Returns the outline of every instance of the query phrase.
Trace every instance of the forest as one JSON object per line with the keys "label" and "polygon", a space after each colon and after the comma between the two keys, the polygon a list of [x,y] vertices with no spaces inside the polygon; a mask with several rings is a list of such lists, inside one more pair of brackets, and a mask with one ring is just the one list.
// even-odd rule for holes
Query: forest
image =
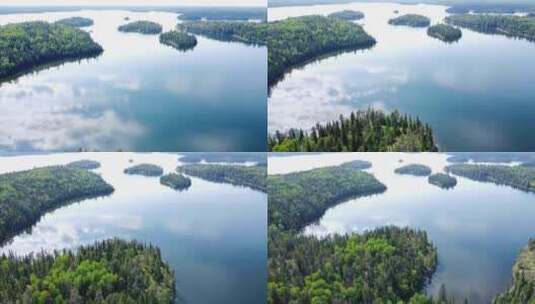
{"label": "forest", "polygon": [[178,167],[177,171],[188,175],[214,182],[231,184],[233,185],[246,187],[263,192],[266,192],[266,181],[267,167],[264,165],[249,166],[237,165],[202,164],[187,164]]}
{"label": "forest", "polygon": [[409,175],[418,176],[426,176],[430,175],[432,171],[431,168],[425,165],[417,164],[410,164],[395,169],[394,172],[397,174]]}
{"label": "forest", "polygon": [[161,44],[167,45],[179,50],[186,50],[193,49],[197,44],[197,40],[195,36],[186,33],[181,31],[177,31],[173,30],[165,33],[163,33],[159,36],[159,40]]}
{"label": "forest", "polygon": [[350,21],[320,16],[302,16],[269,23],[268,30],[268,85],[270,87],[283,78],[284,74],[292,68],[331,53],[369,48],[375,45],[376,40],[365,32],[361,26]]}
{"label": "forest", "polygon": [[335,12],[328,15],[328,17],[336,18],[346,20],[359,20],[364,18],[365,17],[364,13],[363,13],[359,11],[346,10],[342,10],[344,11]]}
{"label": "forest", "polygon": [[234,41],[257,45],[266,45],[267,30],[268,26],[267,23],[243,22],[217,21],[187,21],[189,22],[184,22],[177,25],[178,29],[189,32],[194,34],[201,35],[214,39],[226,41]]}
{"label": "forest", "polygon": [[500,185],[504,185],[525,191],[535,192],[535,168],[527,166],[515,166],[493,165],[463,164],[456,164],[448,166],[445,168],[447,172],[474,180],[484,182],[488,182]]}
{"label": "forest", "polygon": [[11,77],[33,68],[49,63],[64,60],[71,60],[80,59],[97,56],[103,52],[103,48],[98,44],[92,40],[91,36],[86,32],[77,28],[72,27],[59,24],[52,24],[45,22],[36,21],[32,22],[17,23],[0,26],[0,78]]}
{"label": "forest", "polygon": [[427,34],[432,37],[436,38],[445,42],[454,42],[459,40],[462,36],[462,31],[456,28],[449,25],[443,24],[439,24],[431,26],[427,29]]}
{"label": "forest", "polygon": [[95,23],[94,22],[93,20],[89,18],[79,17],[69,17],[71,18],[67,18],[59,20],[54,23],[59,24],[60,24],[68,26],[77,27],[86,27],[91,26]]}
{"label": "forest", "polygon": [[443,189],[449,189],[454,188],[457,184],[457,179],[454,177],[450,175],[442,173],[438,173],[431,175],[428,177],[428,181],[430,184],[435,185]]}
{"label": "forest", "polygon": [[70,168],[82,169],[89,170],[96,169],[100,167],[101,165],[98,161],[88,160],[78,160],[80,161],[75,161],[67,164],[66,166]]}
{"label": "forest", "polygon": [[126,174],[137,175],[149,176],[150,177],[159,176],[163,174],[163,169],[159,166],[151,164],[138,164],[140,165],[135,165],[131,167],[127,168],[122,171]]}
{"label": "forest", "polygon": [[115,190],[98,175],[86,170],[69,168],[64,166],[52,166],[17,172],[0,174],[0,244],[4,243],[17,234],[31,227],[46,213],[79,200],[111,194]]}
{"label": "forest", "polygon": [[447,23],[466,28],[482,33],[506,35],[506,36],[526,39],[531,41],[535,41],[535,17],[526,17],[506,15],[474,14],[463,14],[461,15],[455,15],[449,16],[445,19]]}
{"label": "forest", "polygon": [[413,14],[407,14],[389,20],[388,23],[391,25],[400,26],[421,27],[428,27],[430,24],[430,19],[427,17],[421,15]]}
{"label": "forest", "polygon": [[429,151],[437,151],[438,149],[434,141],[433,132],[430,126],[421,122],[418,118],[414,119],[395,111],[390,114],[386,114],[379,110],[369,109],[365,111],[352,112],[348,118],[340,116],[339,120],[330,122],[323,125],[318,124],[309,131],[297,130],[293,129],[285,133],[278,132],[268,137],[268,150],[276,152],[335,152],[350,151],[354,152],[375,151],[379,152],[392,151],[408,152]]}
{"label": "forest", "polygon": [[180,162],[185,163],[198,163],[204,161],[210,163],[238,163],[253,162],[259,164],[267,164],[266,154],[261,152],[197,152],[189,153],[185,152],[179,159]]}
{"label": "forest", "polygon": [[164,185],[176,190],[183,190],[188,189],[191,185],[191,179],[181,174],[171,173],[170,173],[160,177],[160,184]]}
{"label": "forest", "polygon": [[118,31],[130,33],[132,32],[144,34],[160,34],[162,31],[162,26],[159,24],[154,22],[148,21],[134,21],[118,27]]}
{"label": "forest", "polygon": [[73,250],[65,250],[19,257],[12,255],[4,255],[0,257],[0,293],[0,297],[3,303],[54,303],[59,304],[66,303],[121,303],[128,304],[143,303],[166,304],[174,303],[175,297],[175,280],[174,273],[170,266],[163,260],[159,249],[151,245],[145,245],[132,241],[128,242],[116,239],[102,241]]}
{"label": "forest", "polygon": [[467,14],[471,12],[479,14],[487,13],[496,14],[511,14],[523,12],[535,11],[535,5],[533,4],[521,3],[501,3],[497,1],[488,3],[473,1],[467,3],[460,3],[454,4],[447,9],[446,11],[451,14]]}

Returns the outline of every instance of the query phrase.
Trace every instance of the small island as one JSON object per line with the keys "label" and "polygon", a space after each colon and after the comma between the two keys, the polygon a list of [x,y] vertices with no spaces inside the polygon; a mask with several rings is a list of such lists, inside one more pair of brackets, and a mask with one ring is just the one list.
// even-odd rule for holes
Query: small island
{"label": "small island", "polygon": [[83,246],[74,250],[67,249],[50,253],[39,252],[33,255],[20,257],[13,255],[0,255],[0,277],[11,279],[2,281],[0,288],[3,303],[147,303],[170,304],[174,303],[176,294],[174,273],[169,264],[162,260],[162,255],[159,248],[152,245],[146,245],[133,241],[125,241],[117,239],[110,239]]}
{"label": "small island", "polygon": [[183,190],[188,189],[191,185],[191,179],[181,174],[171,173],[170,173],[160,177],[160,184],[164,185],[176,190]]}
{"label": "small island", "polygon": [[246,187],[263,192],[266,192],[266,173],[267,169],[266,166],[260,165],[253,166],[237,165],[202,164],[187,164],[177,168],[177,171],[188,175],[214,182],[231,184],[233,185]]}
{"label": "small island", "polygon": [[119,26],[118,30],[122,32],[130,33],[135,32],[133,33],[148,34],[159,34],[161,33],[163,29],[161,25],[157,23],[149,21],[136,21],[123,25]]}
{"label": "small island", "polygon": [[388,23],[391,25],[400,26],[421,27],[426,27],[430,25],[430,19],[427,17],[421,15],[413,14],[407,14],[389,20]]}
{"label": "small island", "polygon": [[491,165],[467,164],[454,164],[446,167],[446,171],[453,174],[471,179],[472,180],[484,182],[488,182],[500,185],[505,185],[528,192],[535,192],[535,168],[531,167],[519,166]]}
{"label": "small island", "polygon": [[69,17],[71,18],[67,18],[59,20],[54,23],[59,24],[60,24],[68,26],[77,27],[86,27],[91,26],[95,23],[94,22],[93,20],[89,18],[79,17]]}
{"label": "small island", "polygon": [[126,169],[123,171],[125,174],[136,175],[141,175],[150,177],[161,176],[163,173],[163,169],[159,166],[151,164],[138,164],[140,165],[135,165]]}
{"label": "small island", "polygon": [[[0,26],[0,78],[13,77],[22,73],[43,65],[60,61],[77,60],[97,56],[103,52],[103,48],[91,38],[90,34],[85,31],[73,27],[60,24],[52,24],[45,22],[35,21],[31,22],[17,23]],[[24,49],[23,53],[19,50]]]}
{"label": "small island", "polygon": [[342,10],[344,11],[335,12],[328,15],[328,17],[335,18],[337,18],[345,20],[350,20],[354,21],[363,19],[365,17],[364,13],[363,13],[359,11],[346,10]]}
{"label": "small island", "polygon": [[99,168],[101,165],[98,161],[88,160],[78,160],[80,161],[75,161],[67,164],[66,166],[70,168],[74,168],[81,169],[90,170]]}
{"label": "small island", "polygon": [[80,200],[111,194],[115,190],[98,175],[86,170],[70,168],[65,166],[51,166],[24,171],[2,174],[0,176],[0,221],[0,244],[4,243],[17,234],[32,227],[45,213]]}
{"label": "small island", "polygon": [[535,41],[535,18],[524,16],[505,15],[483,14],[464,14],[460,15],[454,15],[446,17],[446,22],[457,26],[470,29],[481,33],[505,35],[506,36],[526,39],[530,41]]}
{"label": "small island", "polygon": [[243,22],[219,21],[187,21],[177,25],[177,28],[182,31],[193,33],[193,34],[205,36],[209,38],[224,41],[234,41],[254,45],[266,45],[267,31],[268,26],[267,23]]}
{"label": "small island", "polygon": [[427,30],[427,34],[430,36],[449,43],[457,41],[462,38],[462,31],[452,26],[444,24],[439,24],[431,26]]}
{"label": "small island", "polygon": [[431,168],[425,165],[417,164],[410,164],[395,169],[394,172],[397,174],[407,175],[420,176],[429,176],[432,172]]}
{"label": "small island", "polygon": [[453,177],[450,175],[442,173],[435,173],[437,174],[430,175],[428,178],[428,182],[433,185],[435,185],[443,189],[449,189],[454,188],[457,184],[457,178]]}
{"label": "small island", "polygon": [[174,30],[162,34],[159,36],[159,40],[162,44],[170,46],[176,49],[184,51],[186,50],[193,49],[197,44],[197,40],[195,36],[186,33],[181,31],[174,31]]}

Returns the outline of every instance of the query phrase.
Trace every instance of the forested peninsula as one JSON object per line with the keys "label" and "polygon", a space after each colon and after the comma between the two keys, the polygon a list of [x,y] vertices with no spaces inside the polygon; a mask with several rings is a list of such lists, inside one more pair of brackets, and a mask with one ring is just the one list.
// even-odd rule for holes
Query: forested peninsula
{"label": "forested peninsula", "polygon": [[436,38],[445,42],[454,42],[459,40],[462,36],[462,31],[456,28],[449,25],[443,24],[438,24],[436,25],[430,26],[427,30],[427,34],[431,37],[432,37]]}
{"label": "forested peninsula", "polygon": [[320,16],[303,16],[289,18],[279,21],[269,23],[268,32],[268,85],[271,87],[278,81],[282,79],[284,74],[292,68],[331,53],[369,48],[375,45],[376,40],[365,32],[363,28],[359,25],[350,21]]}
{"label": "forested peninsula", "polygon": [[276,152],[334,152],[351,151],[355,152],[374,151],[382,152],[389,151],[415,152],[424,151],[437,151],[438,149],[434,141],[433,132],[430,126],[421,122],[418,118],[414,119],[395,111],[390,114],[377,110],[369,109],[351,113],[349,117],[340,116],[340,119],[323,125],[318,124],[309,131],[293,129],[285,133],[276,132],[268,137],[268,150]]}
{"label": "forested peninsula", "polygon": [[391,25],[400,26],[421,27],[428,27],[430,24],[430,19],[427,17],[421,15],[413,14],[407,14],[391,19],[387,22]]}
{"label": "forested peninsula", "polygon": [[55,23],[74,27],[86,27],[91,26],[95,23],[94,22],[93,20],[89,18],[79,17],[69,17],[71,18],[67,18],[56,21]]}
{"label": "forested peninsula", "polygon": [[177,31],[173,30],[165,33],[163,33],[159,36],[159,40],[161,44],[167,45],[179,50],[186,50],[193,49],[197,44],[197,40],[195,36],[186,33],[181,31]]}
{"label": "forested peninsula", "polygon": [[99,168],[101,165],[98,161],[88,160],[81,160],[77,161],[74,161],[70,163],[69,163],[65,166],[72,168],[83,169],[90,170]]}
{"label": "forested peninsula", "polygon": [[265,45],[267,38],[267,29],[268,27],[267,23],[243,22],[217,21],[189,21],[178,24],[177,27],[180,30],[189,32],[194,34],[201,35],[214,39],[226,41],[234,41],[257,45]]}
{"label": "forested peninsula", "polygon": [[86,32],[77,28],[60,24],[52,24],[45,22],[35,21],[33,22],[16,23],[0,26],[0,78],[12,77],[16,75],[45,64],[59,61],[81,59],[96,56],[103,52],[103,48],[92,39],[90,35]]}
{"label": "forested peninsula", "polygon": [[135,22],[128,23],[124,25],[119,26],[118,29],[119,31],[129,33],[133,32],[143,34],[160,34],[163,30],[161,25],[157,23],[150,21],[133,21]]}
{"label": "forested peninsula", "polygon": [[123,303],[127,304],[142,303],[169,304],[174,303],[175,297],[175,280],[174,273],[170,266],[163,261],[159,248],[149,245],[145,245],[132,241],[128,242],[116,239],[112,239],[81,247],[75,250],[66,250],[19,257],[12,255],[4,255],[0,257],[0,294],[3,303]]}
{"label": "forested peninsula", "polygon": [[474,180],[484,182],[488,182],[500,185],[505,185],[525,191],[535,192],[535,168],[526,166],[515,166],[493,165],[463,164],[454,164],[456,165],[447,166],[446,171],[456,175],[465,177]]}
{"label": "forested peninsula", "polygon": [[202,164],[201,164],[188,164],[177,167],[177,171],[188,175],[214,182],[224,183],[251,188],[251,189],[266,192],[266,181],[267,167],[264,165],[249,166],[237,165]]}
{"label": "forested peninsula", "polygon": [[335,12],[328,15],[328,17],[336,18],[340,19],[353,21],[362,19],[365,17],[364,13],[363,13],[359,11],[346,10],[342,10],[344,11]]}
{"label": "forested peninsula", "polygon": [[460,15],[454,15],[446,17],[445,21],[450,24],[470,29],[482,33],[506,35],[506,36],[526,39],[531,41],[535,41],[535,17],[523,16],[500,15],[482,14],[464,14]]}
{"label": "forested peninsula", "polygon": [[83,199],[110,194],[114,191],[113,187],[105,182],[100,176],[86,170],[71,168],[64,166],[53,166],[5,174],[0,174],[0,244],[5,242],[17,234],[32,227],[44,214],[58,208]]}

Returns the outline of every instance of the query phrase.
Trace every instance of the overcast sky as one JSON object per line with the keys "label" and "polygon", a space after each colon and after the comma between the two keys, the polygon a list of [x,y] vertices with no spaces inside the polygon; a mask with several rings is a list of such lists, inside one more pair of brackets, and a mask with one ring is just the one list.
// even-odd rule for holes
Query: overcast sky
{"label": "overcast sky", "polygon": [[0,5],[38,5],[42,6],[49,5],[166,5],[179,6],[183,5],[194,6],[266,6],[267,0],[44,0],[1,0]]}

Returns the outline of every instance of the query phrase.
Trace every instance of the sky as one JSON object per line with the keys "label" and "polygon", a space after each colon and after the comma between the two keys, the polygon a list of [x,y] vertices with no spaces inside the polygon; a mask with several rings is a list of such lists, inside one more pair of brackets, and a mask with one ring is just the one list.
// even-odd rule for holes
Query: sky
{"label": "sky", "polygon": [[1,0],[0,5],[12,5],[16,6],[27,5],[36,5],[40,6],[53,5],[74,5],[72,6],[81,5],[126,5],[130,6],[137,5],[146,5],[153,6],[157,5],[184,6],[266,6],[267,0],[43,0]]}

